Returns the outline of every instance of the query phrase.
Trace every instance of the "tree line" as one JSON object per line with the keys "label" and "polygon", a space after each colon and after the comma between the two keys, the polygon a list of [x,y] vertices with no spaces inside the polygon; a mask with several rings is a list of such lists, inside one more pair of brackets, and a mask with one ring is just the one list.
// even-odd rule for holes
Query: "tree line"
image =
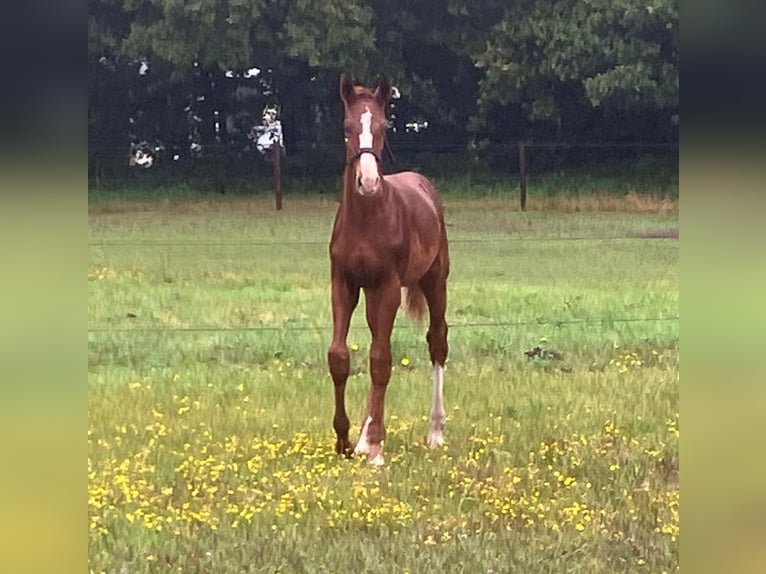
{"label": "tree line", "polygon": [[402,96],[392,104],[392,139],[401,143],[476,149],[526,139],[557,141],[676,141],[678,118],[678,0],[356,0],[89,0],[88,37],[89,97],[89,163],[91,170],[126,164],[130,143],[159,141],[169,159],[192,162],[197,154],[234,166],[255,149],[250,132],[265,106],[279,106],[287,152],[309,151],[315,162],[324,162],[340,149],[342,141],[337,90],[340,73],[349,73],[362,83],[389,76]]}

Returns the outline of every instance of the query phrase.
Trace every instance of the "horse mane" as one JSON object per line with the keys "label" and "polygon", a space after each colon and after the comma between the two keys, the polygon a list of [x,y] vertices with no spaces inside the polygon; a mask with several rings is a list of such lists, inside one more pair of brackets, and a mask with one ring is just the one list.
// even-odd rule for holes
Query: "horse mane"
{"label": "horse mane", "polygon": [[374,92],[367,87],[359,85],[355,85],[353,88],[355,96],[360,97],[364,97],[371,98],[374,96]]}

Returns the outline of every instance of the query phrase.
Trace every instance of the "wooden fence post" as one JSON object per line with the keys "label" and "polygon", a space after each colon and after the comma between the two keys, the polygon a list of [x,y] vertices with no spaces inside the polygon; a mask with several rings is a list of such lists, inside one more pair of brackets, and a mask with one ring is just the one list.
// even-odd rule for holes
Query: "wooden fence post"
{"label": "wooden fence post", "polygon": [[273,172],[273,184],[275,196],[275,206],[277,211],[282,210],[281,170],[280,162],[281,158],[281,146],[279,145],[279,141],[275,141],[272,146]]}
{"label": "wooden fence post", "polygon": [[526,211],[526,201],[527,197],[526,182],[526,145],[524,140],[519,140],[518,144],[519,172],[520,198],[520,206],[522,211]]}

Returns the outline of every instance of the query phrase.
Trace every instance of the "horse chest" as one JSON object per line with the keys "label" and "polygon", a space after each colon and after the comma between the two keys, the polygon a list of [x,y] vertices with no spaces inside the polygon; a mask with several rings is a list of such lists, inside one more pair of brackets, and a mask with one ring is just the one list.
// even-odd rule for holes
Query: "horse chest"
{"label": "horse chest", "polygon": [[361,286],[375,286],[387,275],[390,268],[390,259],[369,243],[359,243],[352,246],[348,249],[344,258],[344,266],[346,275],[354,279],[354,281]]}
{"label": "horse chest", "polygon": [[[336,222],[331,245],[331,255],[334,265],[338,268],[354,283],[362,287],[374,287],[395,277],[402,284],[415,283],[429,267],[432,260],[429,247],[417,231],[405,225],[407,218],[404,214],[396,212],[395,216],[381,218],[372,213],[355,214],[343,213]],[[362,220],[364,225],[356,224]]]}

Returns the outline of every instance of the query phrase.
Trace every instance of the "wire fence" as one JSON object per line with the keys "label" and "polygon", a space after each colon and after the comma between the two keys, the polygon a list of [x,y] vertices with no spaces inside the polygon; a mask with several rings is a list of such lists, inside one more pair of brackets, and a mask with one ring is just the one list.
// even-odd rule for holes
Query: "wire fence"
{"label": "wire fence", "polygon": [[[270,240],[190,240],[186,241],[157,239],[97,239],[88,241],[88,247],[125,246],[169,247],[176,246],[192,247],[219,246],[224,247],[228,246],[245,247],[251,246],[276,247],[327,246],[327,240],[312,240],[281,242]],[[653,229],[625,234],[603,235],[549,236],[508,236],[477,238],[458,238],[450,239],[450,244],[478,244],[508,242],[546,241],[603,241],[641,239],[677,239],[679,236],[677,228]]]}
{"label": "wire fence", "polygon": [[[98,248],[121,247],[145,247],[152,248],[175,247],[265,247],[269,248],[312,247],[327,247],[327,238],[302,240],[282,241],[254,239],[231,240],[191,239],[94,238],[88,240],[88,246]],[[678,228],[646,229],[621,233],[592,235],[588,234],[535,236],[507,233],[502,235],[478,238],[466,237],[452,237],[449,244],[492,244],[529,242],[604,241],[620,241],[636,239],[666,240],[679,238]],[[121,333],[204,333],[221,334],[244,333],[266,333],[325,332],[331,329],[331,325],[259,325],[232,327],[212,326],[207,325],[176,327],[165,326],[89,327],[88,334]],[[568,319],[540,319],[513,321],[471,321],[450,323],[450,328],[463,329],[483,328],[494,329],[534,326],[562,327],[572,325],[603,327],[620,324],[674,322],[680,321],[678,315],[650,317],[603,317]],[[514,158],[513,150],[529,148],[547,149],[553,151],[570,149],[653,150],[677,153],[678,143],[646,142],[545,142],[525,141],[520,143],[492,146],[498,151],[508,153],[508,157]],[[468,153],[465,144],[421,145],[415,142],[395,147],[395,152],[400,158],[407,157],[410,153],[429,152],[440,154],[453,152]],[[525,172],[526,155],[518,158],[516,167]],[[401,324],[397,329],[417,329],[417,325]]]}
{"label": "wire fence", "polygon": [[[679,146],[678,141],[569,141],[524,139],[519,141],[492,142],[440,141],[432,136],[422,140],[417,134],[389,134],[383,157],[388,168],[396,171],[416,167],[436,176],[448,177],[468,173],[494,173],[498,175],[514,174],[520,169],[517,150],[520,144],[531,152],[525,160],[531,169],[542,172],[550,170],[619,164],[625,169],[624,161],[654,156],[659,161],[677,161]],[[271,171],[271,161],[251,146],[242,147],[242,141],[209,143],[194,157],[185,149],[167,149],[158,144],[149,150],[154,160],[151,169],[129,167],[131,152],[129,140],[106,139],[99,142],[102,147],[95,149],[89,165],[89,174],[110,177],[101,169],[109,165],[119,180],[127,171],[152,172],[164,179],[183,179],[194,175],[225,179],[230,176],[265,175]],[[284,175],[303,178],[341,173],[345,160],[342,139],[321,143],[306,141],[288,142],[282,163]]]}
{"label": "wire fence", "polygon": [[600,148],[605,149],[627,148],[640,149],[678,150],[678,143],[670,142],[578,142],[556,141],[545,141],[535,142],[533,139],[525,142],[526,147],[545,148],[575,148],[596,149]]}
{"label": "wire fence", "polygon": [[[331,329],[331,325],[287,325],[262,325],[233,327],[211,326],[191,326],[179,327],[157,326],[109,327],[88,327],[88,334],[119,333],[252,333],[279,332],[285,333],[300,332],[325,332]],[[514,321],[471,321],[450,323],[450,328],[515,328],[529,326],[546,326],[561,327],[571,325],[586,325],[606,327],[610,325],[635,323],[670,322],[679,321],[679,315],[652,317],[605,317],[570,319],[541,319]],[[277,247],[300,246],[327,246],[327,240],[316,240],[281,242],[270,240],[188,240],[190,241],[143,239],[100,239],[87,242],[90,247],[123,246],[158,247],[179,246],[187,247],[210,246],[254,246]],[[637,239],[666,239],[678,237],[677,228],[663,230],[648,230],[631,234],[559,236],[539,237],[530,236],[516,237],[476,238],[454,239],[449,243],[477,244],[505,242],[546,241],[603,241]],[[404,324],[396,328],[403,329],[416,329],[420,327],[410,324]]]}
{"label": "wire fence", "polygon": [[[271,325],[261,325],[257,326],[228,327],[212,326],[164,327],[157,326],[135,327],[88,327],[88,333],[229,333],[290,332],[328,332],[332,329],[331,325],[285,325],[281,326]],[[482,321],[449,323],[449,328],[509,328],[529,326],[543,326],[562,327],[568,325],[593,325],[608,326],[613,324],[659,322],[669,322],[681,320],[679,315],[671,316],[620,318],[598,318],[543,320],[509,321]],[[400,329],[421,329],[417,325],[405,324],[396,327]]]}

